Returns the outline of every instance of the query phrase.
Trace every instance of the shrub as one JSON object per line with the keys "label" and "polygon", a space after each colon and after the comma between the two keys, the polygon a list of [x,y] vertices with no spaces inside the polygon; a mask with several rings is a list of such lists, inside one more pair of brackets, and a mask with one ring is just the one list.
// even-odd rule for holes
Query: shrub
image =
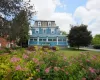
{"label": "shrub", "polygon": [[42,50],[45,51],[50,50],[50,46],[42,46]]}
{"label": "shrub", "polygon": [[37,51],[38,50],[38,46],[31,46],[27,48],[29,49],[27,50],[32,51]]}
{"label": "shrub", "polygon": [[11,49],[9,48],[5,48],[4,52],[7,53],[11,53]]}
{"label": "shrub", "polygon": [[100,49],[100,45],[94,45],[93,48],[98,49]]}
{"label": "shrub", "polygon": [[59,47],[57,46],[55,46],[50,49],[57,51],[59,50]]}
{"label": "shrub", "polygon": [[22,54],[23,52],[19,50],[20,51],[16,51],[20,54],[12,54],[0,55],[0,79],[3,80],[99,80],[100,74],[100,56],[98,55],[93,55],[88,53],[82,53],[78,56],[74,57],[70,57],[69,59],[65,56],[61,54],[55,53],[57,52],[52,51],[47,54],[45,54],[45,52],[41,51],[43,52],[37,51],[32,54],[27,52],[23,54]]}

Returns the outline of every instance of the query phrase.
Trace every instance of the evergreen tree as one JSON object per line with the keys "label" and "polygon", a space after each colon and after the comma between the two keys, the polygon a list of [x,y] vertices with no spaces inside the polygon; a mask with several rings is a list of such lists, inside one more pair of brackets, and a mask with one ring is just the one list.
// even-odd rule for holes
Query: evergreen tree
{"label": "evergreen tree", "polygon": [[24,44],[28,39],[29,25],[28,16],[26,11],[22,10],[14,19],[12,24],[12,28],[11,32],[12,30],[11,39],[14,40],[15,40],[20,43],[20,46],[23,46],[23,42]]}

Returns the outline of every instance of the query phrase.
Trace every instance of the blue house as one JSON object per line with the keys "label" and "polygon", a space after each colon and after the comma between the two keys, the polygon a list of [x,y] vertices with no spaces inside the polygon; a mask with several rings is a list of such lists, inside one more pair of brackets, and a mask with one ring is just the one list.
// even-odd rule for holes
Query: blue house
{"label": "blue house", "polygon": [[59,26],[56,26],[55,21],[48,21],[40,20],[36,20],[33,27],[31,27],[30,32],[30,37],[28,41],[28,45],[30,46],[34,45],[38,45],[42,46],[42,45],[57,46],[67,46],[68,45],[67,36],[66,35],[62,35],[60,32]]}

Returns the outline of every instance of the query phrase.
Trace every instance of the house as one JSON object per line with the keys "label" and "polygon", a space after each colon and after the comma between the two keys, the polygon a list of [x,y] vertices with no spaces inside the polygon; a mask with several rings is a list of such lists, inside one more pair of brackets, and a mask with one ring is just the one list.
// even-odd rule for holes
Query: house
{"label": "house", "polygon": [[0,37],[0,48],[6,47],[9,48],[10,46],[10,42],[5,39],[6,38]]}
{"label": "house", "polygon": [[11,41],[11,42],[7,40],[8,39],[4,37],[0,37],[0,48],[9,48],[17,46],[16,45],[14,41]]}
{"label": "house", "polygon": [[28,41],[28,45],[30,46],[34,45],[38,45],[42,46],[42,45],[57,46],[68,46],[67,35],[62,35],[60,32],[59,26],[56,26],[56,25],[55,21],[50,21],[46,20],[48,21],[44,20],[37,20],[34,22],[34,26],[32,27],[31,28],[29,32],[30,32],[30,37]]}

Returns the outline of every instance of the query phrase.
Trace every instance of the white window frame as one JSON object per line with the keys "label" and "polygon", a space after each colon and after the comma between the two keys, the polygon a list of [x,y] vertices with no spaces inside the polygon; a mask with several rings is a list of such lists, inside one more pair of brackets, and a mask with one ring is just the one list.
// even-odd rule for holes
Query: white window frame
{"label": "white window frame", "polygon": [[[39,28],[36,28],[35,30],[35,34],[36,32],[38,35],[39,32]],[[37,32],[38,30],[38,34]]]}
{"label": "white window frame", "polygon": [[51,22],[48,22],[48,26],[51,26]]}
{"label": "white window frame", "polygon": [[[46,31],[46,28],[43,28],[43,32],[45,35]],[[45,33],[44,31],[45,29]]]}
{"label": "white window frame", "polygon": [[54,34],[55,33],[55,29],[53,28],[51,28],[51,34]]}
{"label": "white window frame", "polygon": [[38,26],[40,27],[41,26],[41,22],[38,22]]}

